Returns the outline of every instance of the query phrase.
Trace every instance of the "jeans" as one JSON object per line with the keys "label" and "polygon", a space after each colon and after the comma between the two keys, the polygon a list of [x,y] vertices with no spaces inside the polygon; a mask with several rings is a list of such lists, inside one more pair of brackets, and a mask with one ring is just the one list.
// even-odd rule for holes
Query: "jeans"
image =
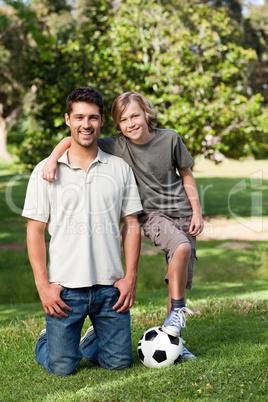
{"label": "jeans", "polygon": [[[119,297],[119,290],[113,286],[107,286],[97,285],[92,287],[75,289],[64,288],[61,293],[61,298],[66,304],[72,308],[72,311],[66,311],[68,318],[57,318],[46,314],[46,333],[40,336],[35,349],[36,357],[36,361],[44,367],[48,372],[52,374],[65,376],[74,373],[83,355],[88,360],[96,362],[106,369],[111,369],[118,370],[129,367],[132,362],[132,350],[130,320],[130,315],[129,311],[125,313],[118,313],[112,309]],[[80,352],[79,347],[82,327],[87,316],[91,319],[95,333],[90,336],[82,346]]]}

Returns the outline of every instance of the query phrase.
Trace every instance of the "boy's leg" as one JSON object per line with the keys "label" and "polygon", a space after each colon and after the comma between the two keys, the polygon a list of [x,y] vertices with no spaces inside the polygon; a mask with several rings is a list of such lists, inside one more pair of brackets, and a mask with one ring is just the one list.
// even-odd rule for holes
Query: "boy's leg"
{"label": "boy's leg", "polygon": [[[143,228],[144,232],[157,247],[165,252],[167,257],[168,267],[167,274],[165,279],[169,286],[168,311],[169,315],[164,324],[163,330],[174,336],[180,336],[181,327],[186,327],[185,312],[192,314],[194,313],[185,307],[186,296],[185,289],[191,289],[193,273],[193,257],[195,254],[195,239],[189,233],[191,217],[181,218],[172,218],[160,213],[151,213],[140,218],[140,222]],[[169,312],[173,310],[171,315]]]}
{"label": "boy's leg", "polygon": [[[119,370],[130,367],[132,360],[132,347],[130,321],[130,313],[117,313],[113,308],[119,297],[119,290],[113,286],[94,286],[91,291],[91,300],[89,314],[97,338],[98,346],[92,337],[94,347],[97,345],[99,349],[98,354],[96,353],[98,363],[104,368],[109,369]],[[92,358],[92,351],[87,351],[86,343],[81,350],[86,359],[97,361]]]}
{"label": "boy's leg", "polygon": [[[186,297],[186,287],[188,275],[188,266],[191,254],[191,245],[187,242],[180,244],[177,248],[172,257],[168,266],[168,284],[169,288],[168,309],[168,314],[170,314],[171,306],[171,299],[179,301],[184,304],[176,307],[185,307]],[[176,302],[172,304],[176,306]]]}
{"label": "boy's leg", "polygon": [[195,249],[195,239],[189,233],[191,217],[183,218],[172,218],[160,213],[151,213],[140,218],[140,222],[145,234],[158,248],[166,253],[166,256],[168,267],[165,279],[169,286],[169,294],[168,311],[170,311],[171,299],[172,298],[176,300],[186,297],[186,288],[190,290],[192,286],[193,268]]}
{"label": "boy's leg", "polygon": [[68,317],[60,319],[46,314],[46,331],[40,337],[37,343],[35,351],[36,353],[36,361],[40,364],[51,374],[66,376],[72,374],[76,369],[82,357],[79,351],[79,346],[81,330],[88,311],[88,299],[87,292],[79,289],[70,289],[64,288],[61,293],[61,297],[72,309],[72,311],[68,312]]}

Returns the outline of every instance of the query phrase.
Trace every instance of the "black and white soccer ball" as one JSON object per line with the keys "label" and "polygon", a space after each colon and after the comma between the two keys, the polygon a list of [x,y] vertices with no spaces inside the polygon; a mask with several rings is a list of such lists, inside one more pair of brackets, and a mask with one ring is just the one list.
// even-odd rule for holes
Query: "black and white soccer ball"
{"label": "black and white soccer ball", "polygon": [[153,368],[157,368],[166,367],[177,363],[181,360],[183,351],[183,346],[181,338],[172,336],[167,334],[163,331],[161,327],[154,327],[147,330],[142,336],[139,341],[137,351],[138,349],[138,354],[141,361],[146,367]]}

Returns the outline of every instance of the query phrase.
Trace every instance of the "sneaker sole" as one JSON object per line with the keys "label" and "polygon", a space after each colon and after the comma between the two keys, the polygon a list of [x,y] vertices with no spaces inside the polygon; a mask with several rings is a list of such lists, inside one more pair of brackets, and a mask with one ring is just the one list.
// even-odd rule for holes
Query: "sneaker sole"
{"label": "sneaker sole", "polygon": [[177,332],[175,332],[171,330],[164,326],[162,326],[162,330],[169,335],[170,335],[174,337],[180,337],[180,334]]}
{"label": "sneaker sole", "polygon": [[91,327],[89,327],[85,334],[81,339],[79,344],[79,348],[84,344],[86,340],[90,335],[94,333],[94,329],[92,325]]}
{"label": "sneaker sole", "polygon": [[185,361],[196,360],[196,357],[195,356],[191,357],[189,357],[183,356],[182,359],[183,360]]}

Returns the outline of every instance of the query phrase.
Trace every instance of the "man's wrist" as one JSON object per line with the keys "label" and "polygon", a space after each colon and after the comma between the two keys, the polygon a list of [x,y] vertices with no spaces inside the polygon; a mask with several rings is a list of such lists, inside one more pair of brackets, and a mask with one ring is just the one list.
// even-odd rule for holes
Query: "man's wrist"
{"label": "man's wrist", "polygon": [[136,283],[137,279],[137,273],[126,273],[125,278],[127,280],[133,282],[131,283]]}

